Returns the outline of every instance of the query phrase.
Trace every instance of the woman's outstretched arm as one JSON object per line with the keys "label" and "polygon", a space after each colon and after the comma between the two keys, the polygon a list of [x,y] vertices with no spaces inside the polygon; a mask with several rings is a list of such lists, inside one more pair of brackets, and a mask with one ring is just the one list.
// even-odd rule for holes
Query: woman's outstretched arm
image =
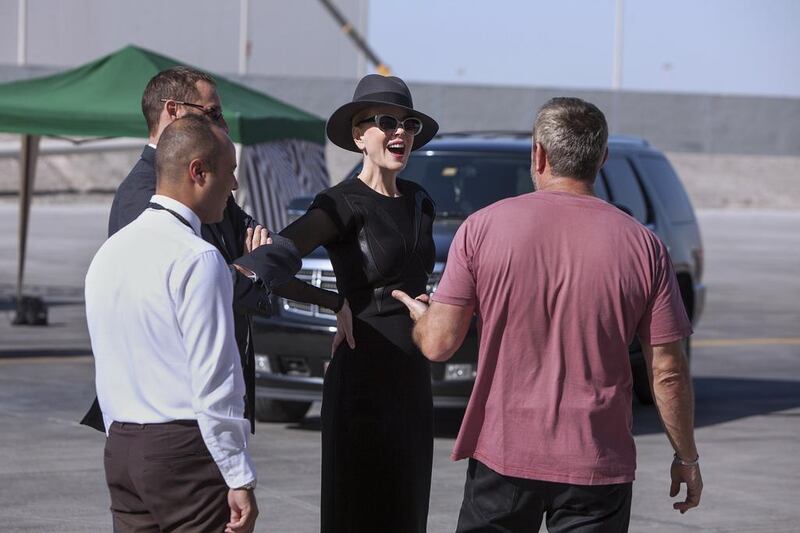
{"label": "woman's outstretched arm", "polygon": [[[337,321],[337,331],[332,344],[331,356],[335,352],[340,343],[346,339],[350,348],[356,348],[352,330],[353,326],[352,314],[347,299],[335,292],[319,288],[295,278],[285,283],[273,288],[273,292],[279,296],[301,302],[315,304],[332,310],[336,313]],[[318,247],[334,241],[339,236],[339,230],[327,213],[321,209],[312,209],[281,231],[280,235],[293,241],[301,256],[304,257]]]}
{"label": "woman's outstretched arm", "polygon": [[[302,258],[318,247],[334,241],[338,235],[338,229],[327,213],[321,209],[312,209],[285,228],[279,234],[293,241]],[[342,302],[339,295],[335,292],[316,287],[298,279],[294,278],[287,282],[273,288],[273,292],[279,296],[301,302],[315,304],[336,311],[340,309]]]}

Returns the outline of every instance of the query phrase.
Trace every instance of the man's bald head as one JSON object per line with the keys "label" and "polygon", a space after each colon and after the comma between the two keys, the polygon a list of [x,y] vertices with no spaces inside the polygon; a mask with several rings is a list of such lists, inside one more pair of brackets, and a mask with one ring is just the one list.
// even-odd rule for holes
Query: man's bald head
{"label": "man's bald head", "polygon": [[156,149],[156,193],[174,198],[193,210],[203,223],[215,223],[223,219],[230,193],[238,187],[235,175],[236,161],[234,146],[224,130],[214,125],[205,117],[198,115],[187,115],[174,121],[164,129]]}
{"label": "man's bald head", "polygon": [[216,164],[223,146],[224,132],[204,117],[199,115],[188,115],[174,121],[166,128],[160,137],[156,152],[156,165],[157,187],[167,186],[179,182],[185,178],[190,164],[194,160],[199,160],[213,168]]}

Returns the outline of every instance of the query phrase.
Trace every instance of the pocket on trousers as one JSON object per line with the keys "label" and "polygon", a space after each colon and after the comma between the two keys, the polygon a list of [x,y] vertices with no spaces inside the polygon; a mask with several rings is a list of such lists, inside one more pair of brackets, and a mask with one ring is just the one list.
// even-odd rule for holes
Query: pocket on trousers
{"label": "pocket on trousers", "polygon": [[209,452],[201,440],[199,443],[188,446],[182,446],[176,449],[149,450],[143,454],[143,459],[149,465],[145,468],[151,472],[164,471],[174,474],[181,474],[190,472],[194,469],[202,469],[208,464],[213,464],[213,459]]}
{"label": "pocket on trousers", "polygon": [[159,477],[167,474],[181,478],[185,476],[194,476],[202,472],[206,472],[210,467],[213,472],[219,473],[219,470],[209,452],[185,452],[181,453],[169,452],[153,454],[143,457],[145,464],[143,468],[143,474]]}
{"label": "pocket on trousers", "polygon": [[517,503],[518,495],[518,490],[517,486],[501,475],[495,472],[475,459],[471,459],[468,472],[470,488],[469,492],[472,503],[476,510],[487,520],[499,518],[512,512]]}
{"label": "pocket on trousers", "polygon": [[166,463],[188,461],[211,457],[198,428],[194,427],[171,427],[155,430],[149,434],[146,442],[143,447],[142,456],[145,461],[156,463]]}

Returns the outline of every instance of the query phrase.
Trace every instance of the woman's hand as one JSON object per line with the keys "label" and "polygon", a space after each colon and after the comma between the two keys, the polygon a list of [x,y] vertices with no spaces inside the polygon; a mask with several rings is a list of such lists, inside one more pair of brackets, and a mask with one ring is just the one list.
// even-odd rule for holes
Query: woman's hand
{"label": "woman's hand", "polygon": [[332,342],[331,358],[333,356],[336,350],[343,340],[347,339],[347,343],[351,349],[355,349],[355,343],[353,335],[353,322],[352,313],[347,299],[345,299],[341,309],[336,313],[337,325],[337,331]]}

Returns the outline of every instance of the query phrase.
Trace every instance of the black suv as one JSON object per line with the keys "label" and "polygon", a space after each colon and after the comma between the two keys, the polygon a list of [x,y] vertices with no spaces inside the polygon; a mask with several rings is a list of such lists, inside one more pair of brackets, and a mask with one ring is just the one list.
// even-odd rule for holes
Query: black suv
{"label": "black suv", "polygon": [[[468,215],[498,200],[533,191],[530,171],[531,133],[469,132],[440,135],[411,156],[401,177],[420,183],[435,200],[437,213],[433,233],[436,246],[436,263],[428,284],[428,293],[434,293],[443,270],[451,241],[458,227]],[[625,210],[656,233],[668,246],[676,271],[684,303],[693,324],[700,318],[705,298],[705,288],[702,283],[703,252],[699,230],[692,206],[678,177],[664,155],[642,139],[612,136],[609,141],[609,159],[597,177],[595,188],[597,195]],[[314,401],[321,400],[323,377],[330,357],[332,337],[335,331],[335,315],[328,309],[274,297],[272,317],[255,317],[254,340],[256,353],[257,417],[265,421],[289,421],[301,419]],[[477,366],[477,335],[474,323],[463,345],[449,361],[431,365],[435,407],[464,407],[471,391]],[[336,290],[336,280],[325,249],[319,248],[306,258],[297,277],[319,287]],[[639,342],[634,342],[630,349],[635,394],[642,403],[653,403]],[[289,205],[290,218],[303,215],[312,198],[299,198]],[[353,178],[360,169],[358,165],[347,179]]]}

